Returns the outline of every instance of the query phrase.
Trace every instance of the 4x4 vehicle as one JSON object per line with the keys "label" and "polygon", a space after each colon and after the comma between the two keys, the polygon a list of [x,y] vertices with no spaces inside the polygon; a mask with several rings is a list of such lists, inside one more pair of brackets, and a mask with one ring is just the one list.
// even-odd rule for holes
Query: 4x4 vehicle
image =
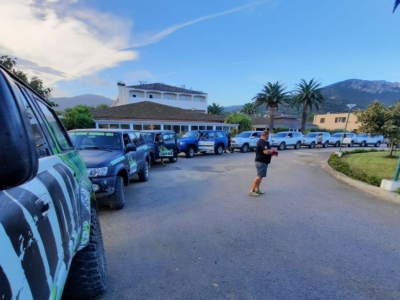
{"label": "4x4 vehicle", "polygon": [[73,147],[66,131],[55,113],[43,99],[26,85],[0,66],[0,97],[1,101],[0,120],[0,157],[1,161],[0,176],[0,241],[1,245],[0,266],[0,299],[59,299],[63,296],[86,299],[102,292],[106,289],[105,272],[106,268],[101,230],[97,212],[97,204],[92,192],[92,185],[87,175],[83,160]]}
{"label": "4x4 vehicle", "polygon": [[311,132],[303,136],[301,145],[303,146],[307,146],[310,148],[315,148],[315,147],[317,143],[317,136],[321,134],[322,136],[322,145],[324,148],[328,147],[330,135],[328,132]]}
{"label": "4x4 vehicle", "polygon": [[[156,160],[163,158],[168,158],[170,163],[175,163],[178,159],[179,149],[177,140],[177,136],[175,132],[171,130],[145,130],[140,132],[149,149],[152,164]],[[163,146],[156,146],[156,137],[161,134],[164,144]]]}
{"label": "4x4 vehicle", "polygon": [[183,137],[178,140],[180,149],[180,152],[186,152],[186,157],[191,158],[198,152],[202,153],[213,152],[217,155],[221,155],[228,145],[228,139],[226,135],[223,131],[215,130],[207,130],[203,131],[188,131]]}
{"label": "4x4 vehicle", "polygon": [[358,134],[356,137],[355,144],[359,145],[361,147],[365,147],[369,145],[374,145],[372,146],[378,147],[383,143],[383,139],[384,139],[382,135],[378,135],[374,136],[371,135],[366,133],[361,133],[363,134]]}
{"label": "4x4 vehicle", "polygon": [[[329,139],[329,145],[331,145],[335,147],[339,147],[342,141],[343,135],[343,133],[335,133],[331,135]],[[351,140],[349,144],[348,143],[348,147],[353,147],[355,142],[356,136],[356,134],[350,132],[346,132],[346,138],[350,138]]]}
{"label": "4x4 vehicle", "polygon": [[148,181],[149,177],[149,171],[151,162],[148,147],[139,131],[135,131],[119,129],[78,129],[69,131],[70,136],[75,147],[78,149],[86,164],[88,175],[92,182],[98,197],[108,196],[108,202],[111,209],[119,209],[123,208],[125,201],[123,186],[127,186],[132,178],[137,174],[141,181]]}
{"label": "4x4 vehicle", "polygon": [[284,150],[288,146],[293,146],[295,150],[296,149],[300,149],[303,135],[299,132],[292,132],[287,131],[283,132],[279,132],[275,134],[274,135],[271,140],[271,145],[280,149],[278,150]]}
{"label": "4x4 vehicle", "polygon": [[231,139],[231,148],[234,150],[239,148],[242,153],[246,153],[249,150],[254,150],[256,146],[257,142],[261,136],[262,131],[243,131],[236,136]]}

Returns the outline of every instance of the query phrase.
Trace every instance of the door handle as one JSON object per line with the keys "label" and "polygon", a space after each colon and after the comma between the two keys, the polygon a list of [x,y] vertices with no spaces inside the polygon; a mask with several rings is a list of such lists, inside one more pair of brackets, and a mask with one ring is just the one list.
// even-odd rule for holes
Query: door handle
{"label": "door handle", "polygon": [[47,217],[47,216],[49,212],[50,206],[48,203],[46,204],[41,208],[41,212],[42,216],[43,219]]}
{"label": "door handle", "polygon": [[40,213],[42,217],[42,219],[46,218],[49,212],[50,206],[51,205],[47,202],[45,202],[44,197],[46,196],[42,196],[42,197],[38,199],[35,203],[35,205],[40,211]]}

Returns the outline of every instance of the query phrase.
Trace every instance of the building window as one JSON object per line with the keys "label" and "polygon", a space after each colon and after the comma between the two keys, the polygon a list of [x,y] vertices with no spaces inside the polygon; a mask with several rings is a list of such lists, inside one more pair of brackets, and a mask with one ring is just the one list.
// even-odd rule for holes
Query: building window
{"label": "building window", "polygon": [[223,129],[224,132],[228,133],[230,128],[228,127],[230,126],[224,126]]}
{"label": "building window", "polygon": [[165,96],[165,100],[166,99],[170,100],[170,96]]}
{"label": "building window", "polygon": [[207,128],[204,126],[199,126],[199,130],[205,130]]}
{"label": "building window", "polygon": [[149,98],[153,98],[153,95],[149,95]]}
{"label": "building window", "polygon": [[346,117],[339,117],[335,118],[335,123],[345,123],[346,119]]}
{"label": "building window", "polygon": [[195,125],[192,125],[191,128],[191,130],[199,130],[199,127]]}
{"label": "building window", "polygon": [[170,125],[163,125],[164,130],[171,130],[172,126]]}
{"label": "building window", "polygon": [[213,130],[213,126],[207,126],[207,130]]}
{"label": "building window", "polygon": [[185,96],[180,96],[180,100],[185,101],[187,101],[187,97]]}
{"label": "building window", "polygon": [[159,124],[155,124],[151,125],[151,128],[149,129],[156,130],[161,130],[161,125]]}
{"label": "building window", "polygon": [[136,94],[133,94],[132,97],[136,97]]}
{"label": "building window", "polygon": [[142,130],[142,125],[140,124],[134,124],[133,127],[134,130]]}
{"label": "building window", "polygon": [[99,126],[97,127],[104,129],[108,129],[109,127],[109,125],[107,124],[99,124]]}
{"label": "building window", "polygon": [[320,121],[320,123],[325,123],[325,118],[321,118]]}
{"label": "building window", "polygon": [[110,124],[110,129],[119,129],[119,124]]}
{"label": "building window", "polygon": [[120,124],[122,130],[123,129],[130,129],[130,124]]}
{"label": "building window", "polygon": [[188,130],[189,132],[189,126],[185,125],[182,125],[181,128],[181,132],[185,132],[185,134]]}
{"label": "building window", "polygon": [[216,129],[214,130],[222,130],[222,126],[216,126]]}
{"label": "building window", "polygon": [[177,133],[181,132],[180,131],[180,125],[174,125],[173,127],[173,131],[175,131]]}

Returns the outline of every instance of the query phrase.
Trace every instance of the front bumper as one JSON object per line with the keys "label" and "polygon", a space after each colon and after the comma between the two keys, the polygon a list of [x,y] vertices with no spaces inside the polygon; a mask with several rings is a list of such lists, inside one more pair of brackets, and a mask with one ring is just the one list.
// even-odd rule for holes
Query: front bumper
{"label": "front bumper", "polygon": [[101,197],[106,196],[113,194],[115,190],[116,176],[112,176],[110,177],[90,177],[90,178],[95,189],[98,188],[96,192],[95,193],[97,197]]}

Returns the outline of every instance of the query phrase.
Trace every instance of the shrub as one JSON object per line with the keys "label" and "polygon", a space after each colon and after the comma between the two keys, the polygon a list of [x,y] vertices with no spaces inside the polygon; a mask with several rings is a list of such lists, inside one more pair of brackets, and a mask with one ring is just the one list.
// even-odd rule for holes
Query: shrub
{"label": "shrub", "polygon": [[288,131],[289,129],[285,127],[278,127],[274,129],[274,133],[283,132],[284,131]]}
{"label": "shrub", "polygon": [[[340,159],[338,155],[332,153],[328,161],[330,166],[337,171],[342,173],[354,179],[362,181],[367,183],[371,185],[379,187],[383,178],[374,175],[370,175],[364,172],[356,170],[351,169],[350,165]],[[371,152],[376,152],[376,149],[365,150],[359,149],[361,150],[349,151],[343,152],[343,155],[354,153]]]}

